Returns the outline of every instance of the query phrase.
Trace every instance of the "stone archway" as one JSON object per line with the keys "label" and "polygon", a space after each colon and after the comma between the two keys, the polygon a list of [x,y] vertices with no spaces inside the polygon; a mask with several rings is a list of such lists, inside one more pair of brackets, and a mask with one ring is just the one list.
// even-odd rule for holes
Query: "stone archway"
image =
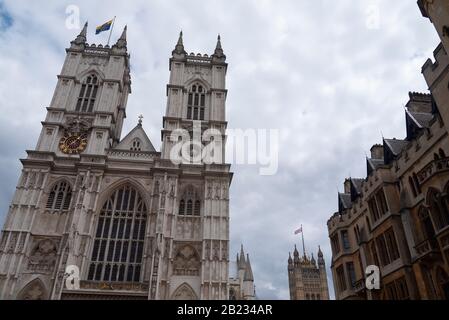
{"label": "stone archway", "polygon": [[17,298],[19,300],[44,300],[48,299],[46,291],[45,286],[41,280],[39,279],[35,279],[26,285],[21,291],[18,295]]}
{"label": "stone archway", "polygon": [[198,298],[191,286],[186,283],[183,283],[183,284],[179,286],[173,294],[172,296],[172,300],[198,300]]}

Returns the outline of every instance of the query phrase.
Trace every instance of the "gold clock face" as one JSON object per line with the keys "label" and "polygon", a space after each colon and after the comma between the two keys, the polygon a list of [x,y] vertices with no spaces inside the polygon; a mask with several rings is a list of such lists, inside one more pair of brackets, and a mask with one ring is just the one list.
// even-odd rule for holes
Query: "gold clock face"
{"label": "gold clock face", "polygon": [[87,143],[87,134],[81,134],[79,135],[67,135],[62,138],[61,139],[59,145],[60,150],[64,153],[67,154],[78,154],[82,152],[86,149]]}

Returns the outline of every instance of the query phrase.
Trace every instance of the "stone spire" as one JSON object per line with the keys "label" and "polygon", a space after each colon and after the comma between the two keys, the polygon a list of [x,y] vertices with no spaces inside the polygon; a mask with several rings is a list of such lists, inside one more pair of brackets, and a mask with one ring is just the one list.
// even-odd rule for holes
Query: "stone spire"
{"label": "stone spire", "polygon": [[248,253],[247,255],[246,262],[246,267],[244,275],[244,281],[254,281],[254,279],[251,264]]}
{"label": "stone spire", "polygon": [[245,269],[246,267],[245,255],[243,247],[243,245],[241,245],[240,255],[238,267],[240,269]]}
{"label": "stone spire", "polygon": [[221,36],[219,35],[218,34],[216,46],[213,56],[212,54],[212,57],[215,62],[225,62],[226,58],[226,55],[224,55],[224,52],[222,48],[221,40]]}
{"label": "stone spire", "polygon": [[124,29],[120,37],[117,41],[115,45],[116,48],[121,49],[126,48],[127,46],[127,25],[125,25]]}
{"label": "stone spire", "polygon": [[325,265],[324,257],[320,247],[319,245],[318,256],[318,265],[323,266]]}
{"label": "stone spire", "polygon": [[172,51],[172,55],[186,55],[187,53],[184,48],[183,41],[183,33],[181,29],[179,36],[178,41],[176,45],[174,50]]}
{"label": "stone spire", "polygon": [[82,29],[80,33],[71,43],[75,45],[82,45],[86,44],[87,40],[87,32],[88,22],[86,21],[83,28]]}
{"label": "stone spire", "polygon": [[316,261],[314,257],[313,252],[311,256],[311,261],[310,261],[312,265],[316,266]]}
{"label": "stone spire", "polygon": [[299,250],[298,252],[297,247],[295,244],[294,255],[294,263],[299,263],[300,261],[299,254]]}

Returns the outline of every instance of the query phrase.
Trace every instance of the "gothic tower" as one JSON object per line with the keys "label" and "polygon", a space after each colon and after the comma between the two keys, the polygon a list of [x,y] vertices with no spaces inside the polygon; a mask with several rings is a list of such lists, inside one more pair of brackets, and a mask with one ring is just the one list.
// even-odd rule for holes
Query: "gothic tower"
{"label": "gothic tower", "polygon": [[290,300],[329,300],[329,296],[327,278],[325,263],[321,249],[318,250],[318,264],[312,253],[311,258],[306,255],[305,250],[302,258],[299,253],[295,245],[293,259],[290,252],[289,254],[288,263],[288,275],[290,295]]}
{"label": "gothic tower", "polygon": [[[35,149],[27,151],[28,157],[22,160],[23,168],[0,239],[0,299],[228,299],[229,291],[228,267],[229,229],[229,188],[232,177],[229,165],[223,163],[226,122],[225,115],[225,78],[227,65],[219,38],[212,56],[185,53],[181,35],[170,60],[170,81],[167,87],[168,102],[162,130],[162,153],[157,152],[143,128],[141,116],[134,129],[121,139],[128,95],[131,91],[129,56],[127,49],[126,27],[114,46],[87,44],[87,23],[66,51],[67,55]],[[66,287],[65,280],[68,265],[79,278],[79,287]],[[181,142],[187,146],[189,156],[176,158],[183,153],[170,154]],[[194,155],[203,149],[213,155],[206,160]],[[200,146],[192,143],[199,136]]]}

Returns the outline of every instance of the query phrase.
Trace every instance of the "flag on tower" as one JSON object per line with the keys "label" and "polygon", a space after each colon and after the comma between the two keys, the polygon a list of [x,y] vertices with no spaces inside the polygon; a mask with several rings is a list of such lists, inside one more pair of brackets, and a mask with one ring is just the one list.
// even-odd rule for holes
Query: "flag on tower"
{"label": "flag on tower", "polygon": [[105,23],[101,25],[96,27],[96,34],[98,34],[104,31],[110,30],[111,26],[112,26],[113,22],[114,19],[112,19],[110,20]]}
{"label": "flag on tower", "polygon": [[297,235],[303,232],[302,227],[302,226],[297,230],[295,231],[295,235]]}

